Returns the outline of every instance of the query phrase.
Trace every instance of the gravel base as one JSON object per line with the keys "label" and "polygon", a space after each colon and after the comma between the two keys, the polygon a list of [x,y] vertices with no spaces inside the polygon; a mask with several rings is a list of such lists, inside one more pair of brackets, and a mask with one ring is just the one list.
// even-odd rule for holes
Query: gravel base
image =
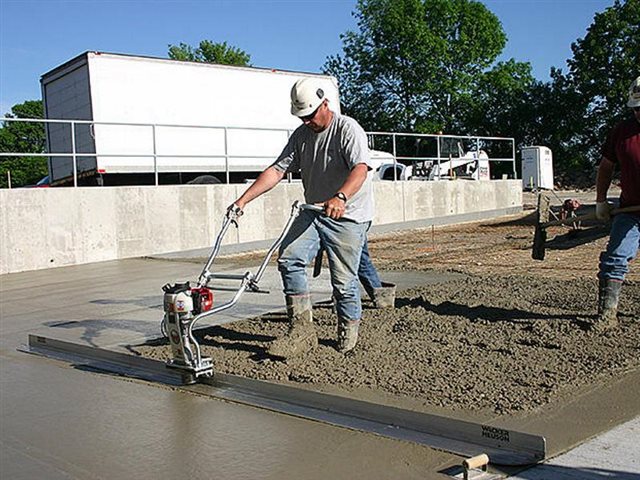
{"label": "gravel base", "polygon": [[[541,406],[573,395],[577,390],[607,381],[623,372],[640,368],[640,283],[628,282],[623,288],[619,314],[620,325],[602,335],[588,331],[586,324],[595,316],[597,285],[594,279],[554,279],[517,275],[471,275],[461,279],[399,292],[394,310],[381,311],[365,306],[359,343],[352,355],[346,356],[335,351],[336,319],[330,307],[316,306],[314,312],[320,344],[315,350],[301,357],[282,362],[268,357],[265,352],[269,342],[287,331],[285,314],[273,314],[224,326],[200,330],[197,334],[205,356],[212,356],[216,371],[265,380],[301,385],[321,390],[328,388],[367,398],[367,393],[388,395],[427,407],[440,407],[452,411],[483,411],[502,415],[532,411]],[[170,350],[165,340],[133,348],[140,355],[158,359],[169,359]]]}

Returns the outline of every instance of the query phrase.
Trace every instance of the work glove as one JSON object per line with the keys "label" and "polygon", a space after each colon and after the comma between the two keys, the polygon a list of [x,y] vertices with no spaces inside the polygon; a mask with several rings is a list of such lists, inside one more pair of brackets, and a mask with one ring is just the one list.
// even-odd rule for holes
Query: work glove
{"label": "work glove", "polygon": [[606,221],[610,220],[611,214],[612,205],[606,201],[602,202],[596,202],[596,218],[601,221]]}

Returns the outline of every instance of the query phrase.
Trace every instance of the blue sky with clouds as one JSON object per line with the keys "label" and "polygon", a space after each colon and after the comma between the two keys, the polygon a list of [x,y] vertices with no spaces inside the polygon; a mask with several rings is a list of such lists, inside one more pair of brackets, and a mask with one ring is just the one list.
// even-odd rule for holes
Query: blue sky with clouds
{"label": "blue sky with clouds", "polygon": [[[41,98],[39,79],[42,74],[87,50],[166,57],[168,45],[182,42],[194,45],[204,38],[219,42],[225,41],[248,52],[254,66],[315,72],[319,70],[328,56],[341,52],[340,33],[357,28],[352,14],[357,0],[47,0],[0,0],[0,114],[8,112],[11,106],[25,100]],[[536,78],[547,80],[550,66],[565,67],[565,62],[571,55],[570,44],[584,35],[595,14],[612,5],[614,0],[482,0],[501,20],[509,40],[502,57],[531,62]]]}

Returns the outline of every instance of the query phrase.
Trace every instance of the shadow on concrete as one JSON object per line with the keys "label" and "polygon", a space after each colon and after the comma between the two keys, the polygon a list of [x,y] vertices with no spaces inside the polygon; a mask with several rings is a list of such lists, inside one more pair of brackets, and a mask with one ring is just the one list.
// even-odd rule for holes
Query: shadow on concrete
{"label": "shadow on concrete", "polygon": [[228,350],[244,351],[259,356],[266,356],[266,352],[264,347],[254,343],[259,342],[272,342],[276,337],[268,335],[252,334],[237,331],[220,326],[216,326],[199,330],[194,334],[201,346],[208,346],[221,348]]}
{"label": "shadow on concrete", "polygon": [[152,296],[145,296],[134,299],[129,299],[125,300],[121,299],[98,299],[92,300],[88,303],[94,304],[101,305],[133,305],[143,307],[150,309],[163,308],[162,298],[162,294]]}
{"label": "shadow on concrete", "polygon": [[[523,467],[503,467],[499,469],[509,476],[514,475],[514,480],[619,480],[640,480],[640,473],[628,472],[599,468],[579,468],[546,464],[539,464],[523,470]],[[451,477],[463,478],[463,468],[460,466],[452,466],[438,472]]]}
{"label": "shadow on concrete", "polygon": [[548,250],[567,250],[584,244],[589,243],[608,236],[610,232],[609,226],[600,224],[590,228],[573,229],[563,234],[556,236],[550,240],[547,241],[545,247]]}
{"label": "shadow on concrete", "polygon": [[472,307],[467,305],[459,304],[448,301],[435,305],[421,298],[396,298],[396,308],[406,307],[417,308],[422,308],[438,315],[447,316],[461,316],[466,318],[473,322],[483,320],[494,322],[517,322],[556,319],[562,319],[570,321],[579,321],[576,315],[568,314],[546,314],[536,313],[518,309],[511,309],[481,305]]}
{"label": "shadow on concrete", "polygon": [[[276,360],[284,360],[267,353],[268,345],[278,337],[270,335],[251,334],[237,331],[220,326],[202,328],[194,333],[198,342],[202,346],[207,346],[221,348],[225,350],[232,350],[246,352],[252,354],[250,359],[254,361],[262,361],[267,359]],[[263,320],[275,323],[288,323],[288,319],[285,313],[277,313],[264,316]],[[329,339],[319,338],[318,343],[329,347],[336,348],[338,342],[334,339]],[[163,338],[164,344],[168,342]]]}
{"label": "shadow on concrete", "polygon": [[582,468],[544,464],[522,472],[517,475],[517,480],[592,480],[640,480],[640,473],[606,469],[602,468]]}
{"label": "shadow on concrete", "polygon": [[51,328],[74,329],[85,329],[79,338],[94,347],[99,347],[95,340],[107,331],[124,330],[146,335],[153,332],[152,324],[157,327],[158,335],[160,335],[159,326],[160,322],[149,322],[121,319],[111,319],[107,320],[93,319],[88,319],[84,320],[77,320],[62,322],[57,321],[44,323],[44,325]]}
{"label": "shadow on concrete", "polygon": [[[313,304],[313,309],[326,310],[334,310],[334,304],[332,300],[325,300]],[[376,309],[376,308],[372,301],[368,300],[369,299],[362,298],[361,306],[363,310],[372,310]]]}

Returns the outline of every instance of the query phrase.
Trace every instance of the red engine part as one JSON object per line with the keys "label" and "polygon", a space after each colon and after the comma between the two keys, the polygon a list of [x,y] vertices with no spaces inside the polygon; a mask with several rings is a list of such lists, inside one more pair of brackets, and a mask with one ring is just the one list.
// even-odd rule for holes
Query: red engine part
{"label": "red engine part", "polygon": [[194,313],[197,314],[210,310],[213,306],[213,292],[209,288],[203,287],[197,288],[191,288],[191,295],[193,300],[194,308]]}

